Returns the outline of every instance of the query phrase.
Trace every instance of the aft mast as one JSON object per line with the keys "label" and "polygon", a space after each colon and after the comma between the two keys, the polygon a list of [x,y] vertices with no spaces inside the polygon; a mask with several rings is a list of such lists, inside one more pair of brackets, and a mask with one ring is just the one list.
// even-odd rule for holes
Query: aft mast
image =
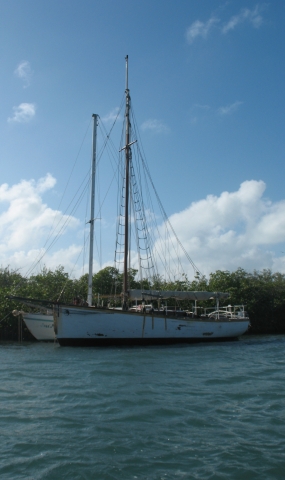
{"label": "aft mast", "polygon": [[97,121],[98,115],[96,114],[92,114],[93,122],[93,126],[92,149],[92,157],[91,180],[91,198],[90,219],[89,224],[90,222],[90,234],[89,257],[89,268],[88,285],[88,289],[87,302],[89,306],[92,306],[92,288],[93,266],[93,254],[94,232],[94,224],[95,220],[94,216],[95,196],[95,184],[96,162],[96,154],[97,132]]}
{"label": "aft mast", "polygon": [[125,218],[124,241],[124,262],[123,285],[123,302],[122,306],[123,310],[128,310],[128,255],[129,223],[129,168],[131,152],[130,145],[130,122],[129,118],[130,102],[130,96],[128,86],[128,54],[125,58],[126,62],[126,88],[125,92],[126,96],[126,109],[125,114],[126,118],[125,149]]}

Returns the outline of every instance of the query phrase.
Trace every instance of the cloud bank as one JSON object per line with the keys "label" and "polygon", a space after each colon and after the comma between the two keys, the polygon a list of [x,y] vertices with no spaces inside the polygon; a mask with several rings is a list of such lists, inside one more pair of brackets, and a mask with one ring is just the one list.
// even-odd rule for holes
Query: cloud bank
{"label": "cloud bank", "polygon": [[[243,182],[236,192],[222,192],[220,196],[209,195],[204,199],[193,203],[183,211],[174,215],[170,219],[172,225],[184,247],[200,270],[206,275],[219,269],[233,271],[240,267],[248,271],[259,270],[266,268],[285,273],[285,256],[273,253],[276,246],[285,242],[285,200],[274,203],[263,197],[266,187],[265,182],[252,180]],[[281,253],[284,247],[277,249]]]}
{"label": "cloud bank", "polygon": [[[189,255],[202,273],[207,275],[218,270],[235,271],[239,266],[248,271],[267,269],[285,273],[285,255],[283,255],[285,238],[285,200],[273,202],[265,198],[266,184],[262,181],[250,180],[242,183],[237,191],[230,192],[226,191],[217,196],[209,195],[205,198],[191,204],[182,211],[171,216],[170,221],[178,237]],[[71,237],[70,233],[79,227],[83,233],[84,226],[80,227],[79,219],[68,217],[58,210],[52,210],[41,198],[55,186],[56,180],[48,174],[40,180],[24,180],[12,186],[3,183],[0,187],[0,262],[2,267],[23,268],[23,273],[45,252],[47,237],[52,241],[59,231],[61,237],[60,246],[54,245],[53,249],[48,251],[41,260],[41,264],[53,269],[62,264],[69,273],[72,269],[75,276],[82,275],[82,268],[78,266],[73,270],[83,246],[80,242],[74,242],[75,234]],[[103,258],[104,265],[113,265],[113,258]],[[184,267],[189,274],[190,279],[193,275],[193,269],[184,263]],[[66,229],[60,230],[53,227],[58,224],[66,224]],[[94,271],[98,270],[99,266],[95,264]]]}
{"label": "cloud bank", "polygon": [[[12,186],[5,184],[0,185],[0,264],[4,268],[10,265],[11,268],[30,268],[32,263],[43,255],[45,251],[44,245],[48,246],[56,237],[61,236],[67,231],[71,230],[80,224],[76,218],[65,215],[60,211],[51,209],[48,205],[43,202],[42,195],[53,189],[56,183],[55,178],[48,173],[45,177],[38,180],[23,180]],[[45,256],[42,262],[53,269],[55,267],[63,263],[68,266],[74,263],[74,256],[78,254],[82,247],[70,245],[70,241],[65,249],[59,249]]]}

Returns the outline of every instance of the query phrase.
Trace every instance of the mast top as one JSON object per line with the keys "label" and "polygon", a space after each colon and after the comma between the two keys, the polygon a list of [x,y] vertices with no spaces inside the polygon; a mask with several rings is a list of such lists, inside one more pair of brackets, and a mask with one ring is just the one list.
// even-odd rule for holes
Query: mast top
{"label": "mast top", "polygon": [[125,58],[126,62],[126,90],[128,90],[128,56],[127,54]]}

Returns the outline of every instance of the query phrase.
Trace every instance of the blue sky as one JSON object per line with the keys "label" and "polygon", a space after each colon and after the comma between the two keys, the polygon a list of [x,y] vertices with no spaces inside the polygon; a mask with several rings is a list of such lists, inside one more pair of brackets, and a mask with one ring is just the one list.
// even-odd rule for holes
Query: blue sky
{"label": "blue sky", "polygon": [[[231,1],[99,0],[69,1],[7,0],[0,3],[1,78],[0,145],[1,170],[0,187],[0,262],[2,267],[21,268],[24,273],[45,243],[55,215],[64,216],[64,207],[60,201],[84,136],[88,132],[77,168],[68,186],[68,193],[75,191],[80,175],[89,166],[90,158],[89,126],[92,113],[98,113],[102,119],[113,115],[122,100],[125,84],[125,55],[129,54],[129,86],[145,152],[162,201],[187,251],[201,271],[207,275],[218,269],[236,270],[239,266],[248,270],[268,268],[285,273],[285,226],[284,97],[285,3],[280,0],[265,2],[235,0]],[[74,214],[66,232],[44,258],[40,266],[44,263],[52,268],[61,263],[70,272],[80,251],[85,228],[82,208]],[[106,241],[106,252],[103,256],[103,265],[112,264],[111,242]],[[104,217],[106,236],[111,228],[114,219]],[[73,274],[83,273],[77,266]],[[95,260],[95,271],[100,266]]]}

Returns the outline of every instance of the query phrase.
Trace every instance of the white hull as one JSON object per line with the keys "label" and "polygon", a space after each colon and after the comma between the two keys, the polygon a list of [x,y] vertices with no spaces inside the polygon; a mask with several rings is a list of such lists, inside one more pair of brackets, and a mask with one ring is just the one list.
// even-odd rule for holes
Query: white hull
{"label": "white hull", "polygon": [[203,341],[213,341],[237,338],[248,330],[249,318],[215,320],[206,318],[200,319],[164,316],[153,316],[149,314],[144,314],[114,310],[106,310],[72,307],[61,307],[55,306],[54,317],[55,331],[59,345],[106,345],[127,344],[131,345],[148,344],[163,344]]}
{"label": "white hull", "polygon": [[23,319],[27,327],[31,333],[37,340],[44,341],[52,341],[55,339],[54,326],[54,322],[53,315],[49,315],[29,313],[22,313]]}

